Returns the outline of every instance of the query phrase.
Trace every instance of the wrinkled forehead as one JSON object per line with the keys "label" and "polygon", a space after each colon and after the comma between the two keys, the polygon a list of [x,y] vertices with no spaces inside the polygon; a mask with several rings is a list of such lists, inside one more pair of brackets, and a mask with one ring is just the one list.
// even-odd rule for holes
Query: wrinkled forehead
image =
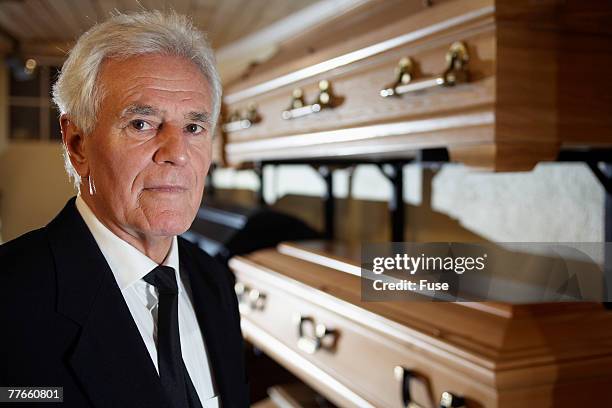
{"label": "wrinkled forehead", "polygon": [[[209,81],[194,62],[182,57],[156,54],[146,54],[124,58],[110,58],[104,61],[98,76],[98,81],[103,99],[109,99],[115,108],[123,110],[129,105],[137,103],[144,105],[156,105],[150,98],[169,103],[177,103],[194,108],[197,104],[198,110],[210,112],[212,101],[212,91]],[[163,109],[162,105],[153,107]]]}
{"label": "wrinkled forehead", "polygon": [[182,71],[188,71],[199,75],[204,80],[208,81],[207,77],[197,64],[190,59],[183,56],[177,55],[158,53],[142,53],[144,54],[126,55],[114,55],[106,56],[100,65],[100,72],[110,69],[113,70],[118,66],[129,67],[139,67],[140,69],[155,68],[170,70],[179,66],[181,66]]}

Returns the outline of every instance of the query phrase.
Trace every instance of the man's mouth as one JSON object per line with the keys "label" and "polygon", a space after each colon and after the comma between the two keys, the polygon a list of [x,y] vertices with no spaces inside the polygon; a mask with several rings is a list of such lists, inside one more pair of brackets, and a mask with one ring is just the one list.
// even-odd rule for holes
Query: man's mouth
{"label": "man's mouth", "polygon": [[155,192],[162,193],[182,193],[187,191],[188,189],[187,187],[180,185],[154,185],[156,186],[152,186],[144,188],[145,191]]}

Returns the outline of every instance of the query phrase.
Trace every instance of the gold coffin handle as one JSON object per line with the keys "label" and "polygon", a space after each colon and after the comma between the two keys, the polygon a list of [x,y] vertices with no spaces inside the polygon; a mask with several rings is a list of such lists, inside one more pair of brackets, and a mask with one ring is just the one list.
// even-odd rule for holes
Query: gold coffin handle
{"label": "gold coffin handle", "polygon": [[281,117],[285,120],[293,119],[319,112],[323,109],[334,107],[337,100],[332,91],[331,83],[327,80],[323,80],[318,83],[319,93],[315,102],[311,104],[306,104],[304,97],[303,90],[299,88],[294,89],[292,95],[292,100],[289,107],[284,111],[282,112]]}
{"label": "gold coffin handle", "polygon": [[402,58],[396,70],[397,78],[395,83],[385,88],[380,91],[380,96],[385,97],[396,96],[425,90],[436,87],[449,87],[469,81],[469,73],[468,69],[469,55],[466,45],[462,42],[455,42],[451,46],[446,54],[446,67],[443,73],[436,77],[419,81],[412,82],[413,76],[414,64],[410,58]]}
{"label": "gold coffin handle", "polygon": [[222,126],[222,130],[227,133],[235,132],[247,129],[257,123],[261,122],[261,117],[257,110],[256,104],[250,103],[246,111],[243,112],[239,111],[235,111],[229,115],[228,119]]}

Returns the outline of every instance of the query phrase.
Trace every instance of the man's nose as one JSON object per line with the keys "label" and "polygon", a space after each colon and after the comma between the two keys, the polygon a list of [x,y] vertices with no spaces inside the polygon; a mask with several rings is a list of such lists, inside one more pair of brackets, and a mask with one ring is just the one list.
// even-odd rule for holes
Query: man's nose
{"label": "man's nose", "polygon": [[166,125],[161,128],[157,136],[159,144],[154,156],[154,161],[159,164],[167,163],[179,166],[182,166],[186,164],[188,158],[187,139],[186,139],[182,129],[174,126]]}

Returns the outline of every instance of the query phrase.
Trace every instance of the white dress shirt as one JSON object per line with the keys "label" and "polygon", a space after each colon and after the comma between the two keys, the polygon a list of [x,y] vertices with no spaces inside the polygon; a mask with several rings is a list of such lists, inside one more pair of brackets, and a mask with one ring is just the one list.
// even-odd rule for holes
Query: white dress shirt
{"label": "white dress shirt", "polygon": [[[153,270],[158,264],[134,247],[120,238],[100,222],[79,194],[76,200],[77,209],[87,225],[112,271],[133,318],[143,339],[152,360],[158,372],[157,347],[157,323],[158,297],[156,288],[143,280],[143,277]],[[180,342],[183,359],[188,372],[202,404],[203,408],[215,408],[219,406],[218,398],[215,393],[204,341],[196,317],[191,300],[191,290],[186,271],[180,271],[177,237],[174,237],[168,254],[162,265],[173,267],[177,275],[178,295],[178,311]]]}

